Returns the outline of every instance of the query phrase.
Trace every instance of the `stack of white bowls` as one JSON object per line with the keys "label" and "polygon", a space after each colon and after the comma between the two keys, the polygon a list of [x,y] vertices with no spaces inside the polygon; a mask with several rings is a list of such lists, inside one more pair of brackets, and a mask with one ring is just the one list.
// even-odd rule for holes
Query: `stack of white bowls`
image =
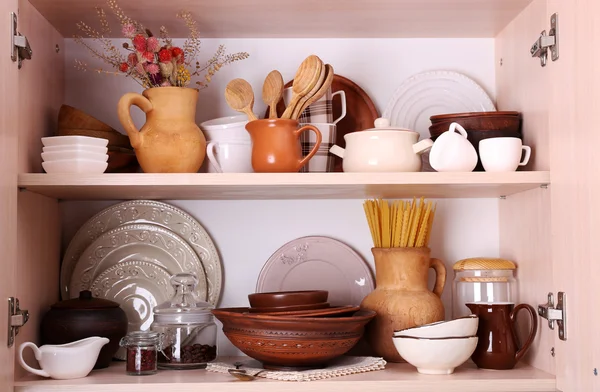
{"label": "stack of white bowls", "polygon": [[107,139],[83,136],[55,136],[53,137],[46,137],[41,139],[44,147],[41,156],[43,161],[42,165],[46,173],[80,173],[97,174],[102,173],[107,169],[108,163],[107,164],[108,156]]}
{"label": "stack of white bowls", "polygon": [[246,115],[237,116],[233,116],[218,118],[201,123],[200,127],[204,134],[207,140],[207,157],[208,165],[206,171],[209,173],[253,173],[251,161],[252,151],[252,144],[250,136],[245,127],[249,120]]}

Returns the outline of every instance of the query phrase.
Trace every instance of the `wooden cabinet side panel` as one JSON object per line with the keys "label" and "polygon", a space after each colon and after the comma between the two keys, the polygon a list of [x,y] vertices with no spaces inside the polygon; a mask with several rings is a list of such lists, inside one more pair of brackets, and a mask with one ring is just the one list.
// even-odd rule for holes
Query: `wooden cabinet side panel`
{"label": "wooden cabinet side panel", "polygon": [[17,261],[16,245],[17,205],[17,149],[19,129],[18,124],[19,117],[15,115],[17,108],[17,103],[14,98],[18,96],[18,72],[16,63],[12,62],[10,56],[10,41],[8,37],[9,28],[11,21],[10,12],[17,12],[17,0],[1,0],[0,5],[0,25],[3,36],[0,42],[0,50],[2,54],[0,58],[0,248],[2,252],[0,259],[0,269],[2,278],[0,285],[0,392],[7,392],[13,390],[14,348],[7,348],[6,344],[7,330],[6,314],[7,304],[7,298],[15,295],[15,268]]}
{"label": "wooden cabinet side panel", "polygon": [[[535,0],[496,37],[496,71],[497,101],[499,110],[517,110],[523,113],[523,127],[524,143],[533,148],[532,160],[525,170],[548,170],[549,166],[548,104],[549,72],[541,68],[539,59],[533,59],[529,54],[530,45],[548,23],[546,8],[546,0]],[[517,261],[518,267],[519,301],[533,306],[544,301],[547,292],[552,291],[553,278],[550,249],[550,191],[546,189],[537,189],[513,195],[500,202],[499,214],[500,234],[500,256]],[[546,323],[539,323],[536,341],[525,358],[526,362],[549,373],[555,374],[555,362],[551,354],[555,332],[549,330]],[[530,326],[524,318],[520,323],[520,329],[524,330]]]}
{"label": "wooden cabinet side panel", "polygon": [[[18,108],[15,112],[20,119],[18,149],[16,145],[14,149],[18,154],[18,172],[41,172],[41,137],[52,135],[56,126],[58,111],[64,100],[64,54],[56,51],[56,46],[63,47],[64,38],[25,0],[19,0],[19,31],[27,36],[33,51],[32,59],[25,62],[19,72],[18,87],[19,93]],[[20,298],[21,306],[29,310],[30,319],[17,338],[16,346],[25,341],[40,342],[38,336],[41,317],[51,304],[59,299],[58,281],[60,261],[60,220],[57,200],[24,191],[18,194],[18,207],[14,208],[18,223],[15,240],[18,251],[18,260],[16,270],[16,295]],[[28,373],[17,364],[11,377],[18,379]],[[26,354],[26,358],[31,365],[37,364],[30,349]]]}
{"label": "wooden cabinet side panel", "polygon": [[547,70],[541,68],[539,59],[532,58],[529,54],[530,47],[543,29],[547,28],[549,21],[546,16],[546,0],[535,0],[496,37],[496,78],[497,104],[498,110],[513,110],[522,112],[523,118],[523,125],[522,129],[524,144],[531,146],[533,151],[530,162],[523,170],[549,170],[548,99],[550,82]]}
{"label": "wooden cabinet side panel", "polygon": [[600,156],[598,152],[600,115],[600,53],[597,49],[600,45],[600,26],[598,19],[600,4],[597,0],[581,0],[577,1],[549,0],[548,16],[556,11],[559,15],[560,60],[549,63],[551,93],[550,98],[550,142],[551,172],[552,250],[555,290],[567,292],[567,342],[556,340],[556,350],[557,388],[565,392],[600,392],[600,376],[595,374],[595,369],[600,370],[600,337],[598,331],[600,316],[598,312],[598,279],[600,275],[600,178],[597,171],[600,166]]}

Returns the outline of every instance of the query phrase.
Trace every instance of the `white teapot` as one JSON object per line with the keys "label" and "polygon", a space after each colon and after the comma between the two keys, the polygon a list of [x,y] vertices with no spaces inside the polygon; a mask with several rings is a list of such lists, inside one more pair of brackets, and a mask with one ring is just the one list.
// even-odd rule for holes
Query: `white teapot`
{"label": "white teapot", "polygon": [[478,156],[474,147],[467,139],[467,133],[463,127],[457,123],[452,123],[447,131],[443,133],[437,138],[432,147],[429,156],[429,161],[432,168],[439,172],[470,172],[474,170],[478,161]]}

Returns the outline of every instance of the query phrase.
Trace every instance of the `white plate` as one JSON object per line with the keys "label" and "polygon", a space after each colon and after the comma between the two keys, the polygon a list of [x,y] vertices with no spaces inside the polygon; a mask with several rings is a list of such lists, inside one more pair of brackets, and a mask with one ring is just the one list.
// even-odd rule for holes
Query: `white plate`
{"label": "white plate", "polygon": [[40,138],[44,146],[47,147],[51,146],[70,145],[82,145],[102,147],[106,147],[108,144],[108,139],[99,138],[86,136],[80,136],[75,135],[71,136],[56,136]]}
{"label": "white plate", "polygon": [[89,160],[103,162],[107,162],[108,158],[108,154],[98,154],[93,152],[83,151],[75,151],[71,150],[69,151],[45,152],[41,153],[41,157],[45,162],[76,159]]}
{"label": "white plate", "polygon": [[370,268],[360,255],[342,242],[327,237],[314,236],[300,238],[289,242],[275,252],[265,264],[260,273],[255,292],[291,291],[298,290],[329,290],[328,302],[333,306],[353,305],[358,306],[366,295],[374,289],[374,283]]}
{"label": "white plate", "polygon": [[53,174],[57,173],[70,174],[80,173],[93,174],[100,174],[104,172],[108,166],[107,162],[83,159],[66,159],[68,160],[63,160],[42,162],[42,166],[46,173]]}
{"label": "white plate", "polygon": [[[152,262],[136,260],[124,262],[106,269],[97,276],[90,287],[93,297],[107,299],[117,302],[126,313],[128,320],[128,331],[148,330],[153,320],[153,308],[171,299],[175,293],[170,282],[170,272]],[[114,357],[120,359],[126,360],[126,351],[121,347]]]}
{"label": "white plate", "polygon": [[105,270],[131,260],[145,261],[156,265],[164,269],[171,275],[183,272],[194,273],[199,281],[196,292],[199,300],[205,301],[207,297],[206,277],[203,266],[194,252],[184,240],[174,233],[162,227],[150,224],[129,224],[120,226],[103,234],[90,245],[84,251],[75,266],[70,279],[69,290],[71,298],[77,298],[79,291],[89,289],[100,273]]}
{"label": "white plate", "polygon": [[383,118],[389,118],[392,126],[407,128],[419,132],[422,138],[429,138],[430,117],[434,115],[467,112],[495,111],[496,109],[491,99],[481,86],[467,76],[456,72],[446,71],[431,71],[415,75],[406,80],[395,92],[383,114]]}
{"label": "white plate", "polygon": [[200,260],[207,276],[208,294],[207,301],[213,305],[217,305],[220,297],[222,284],[222,267],[217,251],[211,238],[199,222],[183,211],[171,205],[162,202],[143,200],[134,200],[113,205],[100,212],[90,219],[80,228],[71,241],[65,253],[61,268],[61,295],[63,299],[71,298],[68,290],[71,276],[75,265],[86,248],[95,240],[104,233],[121,225],[132,223],[148,223],[160,226],[170,230],[177,234],[190,245]]}

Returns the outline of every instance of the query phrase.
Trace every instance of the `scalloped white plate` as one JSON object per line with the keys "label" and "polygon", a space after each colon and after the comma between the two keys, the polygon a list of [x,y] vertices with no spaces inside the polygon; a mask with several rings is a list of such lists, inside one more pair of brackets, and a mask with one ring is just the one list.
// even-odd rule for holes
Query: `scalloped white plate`
{"label": "scalloped white plate", "polygon": [[434,115],[467,112],[496,111],[493,101],[480,85],[465,75],[460,73],[449,71],[431,71],[414,75],[403,82],[393,95],[383,114],[383,118],[389,118],[392,126],[406,128],[417,131],[424,138],[429,138],[430,117]]}
{"label": "scalloped white plate", "polygon": [[223,278],[221,262],[213,241],[204,228],[193,218],[182,210],[166,203],[147,200],[134,200],[113,205],[100,212],[90,219],[80,228],[71,241],[65,253],[61,268],[61,293],[62,299],[68,299],[72,297],[69,293],[70,279],[76,264],[84,251],[93,241],[106,232],[125,224],[138,223],[147,223],[159,226],[172,231],[186,241],[200,260],[207,278],[208,302],[216,306],[220,297]]}

